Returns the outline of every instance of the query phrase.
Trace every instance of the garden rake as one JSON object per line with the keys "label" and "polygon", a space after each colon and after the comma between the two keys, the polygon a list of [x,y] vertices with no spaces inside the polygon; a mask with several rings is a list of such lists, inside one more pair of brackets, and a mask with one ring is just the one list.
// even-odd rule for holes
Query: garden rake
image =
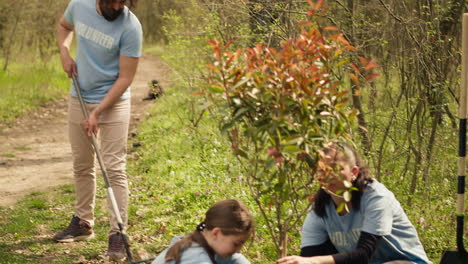
{"label": "garden rake", "polygon": [[[113,211],[116,216],[120,233],[123,241],[128,260],[133,262],[133,259],[128,240],[124,232],[123,227],[123,223],[117,204],[113,190],[109,183],[107,171],[105,165],[103,161],[102,156],[97,143],[96,136],[92,132],[91,138],[92,144],[96,154],[102,173],[107,191],[108,196],[111,202],[112,207]],[[88,120],[89,116],[84,102],[78,82],[75,75],[72,75],[72,78],[74,85],[80,104],[83,114],[84,120]]]}

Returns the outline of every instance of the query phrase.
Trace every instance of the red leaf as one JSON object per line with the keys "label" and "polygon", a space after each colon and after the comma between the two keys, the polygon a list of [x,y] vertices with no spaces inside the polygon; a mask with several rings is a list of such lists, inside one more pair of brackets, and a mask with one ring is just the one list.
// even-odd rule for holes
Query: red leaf
{"label": "red leaf", "polygon": [[351,79],[355,85],[359,85],[359,81],[356,75],[352,73],[349,74],[349,75]]}
{"label": "red leaf", "polygon": [[324,30],[333,31],[339,31],[339,28],[335,26],[327,26],[323,28]]}
{"label": "red leaf", "polygon": [[352,62],[351,66],[354,70],[356,73],[360,73],[360,71],[357,65],[353,63]]}
{"label": "red leaf", "polygon": [[212,46],[213,47],[214,47],[218,46],[218,42],[213,40],[208,40],[208,44]]}
{"label": "red leaf", "polygon": [[225,44],[224,49],[227,49],[233,42],[234,41],[229,41],[229,42]]}
{"label": "red leaf", "polygon": [[227,58],[225,65],[225,67],[226,69],[235,57],[235,55],[230,53],[228,54],[227,54],[228,56],[228,60]]}
{"label": "red leaf", "polygon": [[370,74],[365,77],[367,81],[371,82],[372,81],[376,79],[376,78],[380,76],[379,74],[373,73],[374,74]]}
{"label": "red leaf", "polygon": [[314,8],[319,9],[323,6],[324,3],[324,0],[318,0],[316,4],[316,7]]}
{"label": "red leaf", "polygon": [[351,44],[344,38],[342,34],[340,34],[341,35],[337,38],[337,42],[339,42],[337,43],[347,46]]}
{"label": "red leaf", "polygon": [[301,21],[300,21],[296,24],[301,25],[308,25],[309,26],[313,24],[309,21],[303,20]]}
{"label": "red leaf", "polygon": [[369,70],[374,68],[378,66],[378,65],[374,59],[372,59],[369,61],[368,62],[367,66],[365,66],[365,70]]}
{"label": "red leaf", "polygon": [[220,71],[220,69],[215,66],[211,64],[210,64],[206,66],[214,71],[219,73]]}
{"label": "red leaf", "polygon": [[365,67],[367,66],[368,62],[364,57],[359,56],[358,58],[362,65]]}

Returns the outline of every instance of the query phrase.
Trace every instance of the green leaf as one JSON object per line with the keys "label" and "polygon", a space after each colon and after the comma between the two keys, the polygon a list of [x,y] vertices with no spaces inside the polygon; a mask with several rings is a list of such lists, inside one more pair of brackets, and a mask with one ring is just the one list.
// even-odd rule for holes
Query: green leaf
{"label": "green leaf", "polygon": [[233,116],[233,120],[236,120],[242,116],[245,112],[249,111],[249,108],[248,107],[244,107],[239,109],[235,112],[234,118]]}
{"label": "green leaf", "polygon": [[206,85],[206,88],[210,91],[214,93],[222,93],[224,91],[222,87],[211,85]]}
{"label": "green leaf", "polygon": [[249,81],[249,78],[244,77],[241,81],[235,84],[235,85],[229,88],[232,90],[234,90],[243,85]]}
{"label": "green leaf", "polygon": [[350,181],[344,180],[343,182],[344,186],[348,189],[352,187],[352,183]]}
{"label": "green leaf", "polygon": [[268,159],[265,165],[266,170],[268,170],[272,168],[276,162],[276,160],[274,159]]}
{"label": "green leaf", "polygon": [[290,154],[297,154],[297,153],[302,151],[298,146],[294,145],[288,145],[284,147],[283,146],[283,151]]}
{"label": "green leaf", "polygon": [[223,124],[223,126],[221,128],[221,132],[222,134],[226,134],[228,131],[229,130],[233,127],[234,127],[235,123],[236,122],[230,122]]}
{"label": "green leaf", "polygon": [[344,129],[344,127],[341,122],[338,121],[334,129],[335,136],[336,135],[342,134],[341,133]]}
{"label": "green leaf", "polygon": [[214,104],[210,102],[206,102],[201,105],[200,106],[200,110],[205,110],[212,106]]}
{"label": "green leaf", "polygon": [[346,203],[343,203],[339,204],[336,210],[337,213],[339,213],[343,211],[345,207]]}
{"label": "green leaf", "polygon": [[283,140],[287,142],[284,142],[285,145],[291,145],[295,144],[293,145],[301,144],[304,140],[304,138],[302,136],[298,135],[295,135],[288,137]]}
{"label": "green leaf", "polygon": [[344,200],[347,202],[351,201],[351,192],[347,190],[347,191],[344,192],[343,195]]}
{"label": "green leaf", "polygon": [[316,161],[308,152],[305,157],[305,159],[310,168],[311,168],[315,167]]}
{"label": "green leaf", "polygon": [[247,153],[242,150],[238,148],[232,148],[234,153],[235,154],[244,158],[248,159],[248,157]]}

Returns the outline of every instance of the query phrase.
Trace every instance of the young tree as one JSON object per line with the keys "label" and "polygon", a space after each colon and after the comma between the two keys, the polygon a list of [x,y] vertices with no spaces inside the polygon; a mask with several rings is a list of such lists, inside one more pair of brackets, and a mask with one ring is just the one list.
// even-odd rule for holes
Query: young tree
{"label": "young tree", "polygon": [[307,212],[308,203],[306,198],[310,193],[313,182],[311,175],[317,159],[316,152],[325,142],[351,139],[351,127],[358,112],[348,105],[349,94],[340,77],[343,72],[349,72],[349,76],[356,86],[362,84],[362,78],[370,81],[377,76],[370,72],[376,65],[373,60],[360,59],[360,65],[351,64],[347,58],[355,53],[355,48],[348,43],[336,27],[321,27],[317,21],[324,14],[323,1],[310,1],[309,20],[300,22],[301,34],[296,38],[286,39],[279,49],[269,48],[259,44],[252,48],[229,53],[229,43],[225,45],[219,41],[210,41],[214,52],[214,63],[210,66],[211,74],[207,79],[206,91],[209,99],[219,106],[216,113],[220,115],[222,131],[227,134],[234,152],[243,166],[247,184],[265,222],[279,255],[283,256],[287,254],[288,233],[292,232]]}

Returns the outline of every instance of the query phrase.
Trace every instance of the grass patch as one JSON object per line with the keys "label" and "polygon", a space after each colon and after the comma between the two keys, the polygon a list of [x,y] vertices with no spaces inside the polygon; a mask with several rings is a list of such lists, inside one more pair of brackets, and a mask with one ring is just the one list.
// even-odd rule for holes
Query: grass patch
{"label": "grass patch", "polygon": [[13,148],[16,150],[23,151],[27,151],[32,150],[32,148],[27,146],[17,146]]}
{"label": "grass patch", "polygon": [[13,158],[17,156],[16,155],[12,153],[3,153],[5,154],[0,154],[1,157],[9,158]]}
{"label": "grass patch", "polygon": [[166,51],[163,45],[160,45],[157,44],[153,45],[146,45],[144,48],[144,53],[152,54],[158,56],[162,56]]}
{"label": "grass patch", "polygon": [[8,71],[0,71],[0,123],[11,123],[17,117],[42,105],[46,102],[54,100],[65,96],[70,87],[68,78],[62,70],[58,56],[56,56],[47,63],[36,62],[30,63],[24,63],[18,62],[10,65]]}

